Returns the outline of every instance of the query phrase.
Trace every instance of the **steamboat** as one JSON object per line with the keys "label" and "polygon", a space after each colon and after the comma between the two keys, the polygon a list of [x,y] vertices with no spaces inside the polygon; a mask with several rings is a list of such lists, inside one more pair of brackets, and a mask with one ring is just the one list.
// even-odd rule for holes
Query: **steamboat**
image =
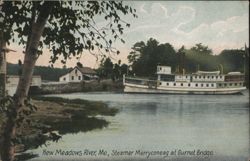
{"label": "steamboat", "polygon": [[132,77],[123,76],[124,92],[127,93],[152,93],[175,94],[236,94],[241,92],[246,89],[244,82],[244,74],[237,72],[230,72],[226,74],[221,74],[220,71],[197,71],[196,73],[188,74],[175,74],[171,73],[171,67],[167,66],[157,66],[157,78],[153,79],[138,78]]}

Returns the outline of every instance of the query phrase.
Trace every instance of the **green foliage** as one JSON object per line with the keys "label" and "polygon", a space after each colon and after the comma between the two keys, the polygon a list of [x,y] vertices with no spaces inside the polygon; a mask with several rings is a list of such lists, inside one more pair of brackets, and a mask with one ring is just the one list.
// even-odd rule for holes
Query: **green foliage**
{"label": "green foliage", "polygon": [[203,43],[199,43],[197,44],[189,50],[195,53],[204,54],[212,54],[212,50],[207,47],[209,46],[205,46],[201,44]]}
{"label": "green foliage", "polygon": [[[71,70],[73,68],[56,68],[48,66],[49,67],[43,66],[35,66],[34,71],[34,75],[40,75],[42,79],[43,80],[54,81],[58,81],[59,77],[65,74]],[[19,65],[15,64],[8,63],[7,66],[7,74],[10,75],[18,75],[19,67]]]}
{"label": "green foliage", "polygon": [[[121,19],[120,15],[133,15],[133,17],[137,17],[136,10],[125,4],[121,1],[13,1],[3,1],[0,17],[4,19],[0,24],[1,30],[4,30],[4,37],[7,43],[11,41],[24,45],[28,42],[28,38],[32,31],[33,23],[38,21],[44,17],[44,14],[50,14],[48,19],[40,41],[39,50],[40,55],[44,46],[50,49],[53,54],[51,57],[51,62],[54,63],[61,54],[65,60],[62,60],[62,63],[65,63],[67,59],[73,56],[80,56],[86,50],[93,53],[97,50],[100,51],[119,53],[116,49],[112,48],[113,41],[119,40],[124,43],[124,40],[120,37],[123,33],[125,27],[130,27],[130,24]],[[96,19],[103,19],[106,24],[102,26],[97,26]],[[51,9],[51,13],[46,13],[42,12],[49,6]],[[108,35],[112,36],[109,39]]]}
{"label": "green foliage", "polygon": [[113,80],[117,80],[121,78],[122,78],[123,74],[126,74],[128,71],[128,65],[124,64],[121,64],[121,60],[118,61],[118,63],[113,63],[110,58],[103,58],[99,67],[97,70],[98,75],[102,78],[109,79],[111,78]]}
{"label": "green foliage", "polygon": [[151,76],[155,74],[157,65],[166,65],[172,67],[172,72],[182,73],[183,68],[188,73],[193,73],[199,70],[209,70],[207,71],[216,70],[220,70],[221,72],[226,73],[233,71],[239,71],[243,73],[245,71],[246,76],[246,81],[248,85],[249,71],[249,54],[247,54],[249,49],[247,47],[246,51],[237,49],[228,50],[224,50],[218,55],[212,55],[212,50],[206,46],[199,43],[187,50],[183,45],[176,53],[171,44],[167,43],[163,44],[159,44],[157,40],[150,38],[146,43],[142,42],[138,42],[134,44],[131,51],[128,56],[128,59],[131,64],[134,73],[138,76]]}
{"label": "green foliage", "polygon": [[152,38],[151,38],[146,42],[148,43],[140,42],[136,42],[132,48],[132,52],[128,55],[128,59],[130,63],[132,63],[133,72],[137,75],[140,76],[151,76],[155,74],[156,70],[156,66],[159,64],[164,65],[168,65],[174,67],[176,66],[177,55],[172,45],[168,43],[164,44],[158,44],[160,43],[156,40]]}

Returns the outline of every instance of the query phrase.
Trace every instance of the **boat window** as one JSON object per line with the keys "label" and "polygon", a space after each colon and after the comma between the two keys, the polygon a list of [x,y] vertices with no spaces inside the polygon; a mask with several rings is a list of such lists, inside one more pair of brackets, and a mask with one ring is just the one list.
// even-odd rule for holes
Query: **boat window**
{"label": "boat window", "polygon": [[183,83],[181,83],[181,86],[183,86]]}
{"label": "boat window", "polygon": [[190,87],[190,83],[188,83],[189,88]]}
{"label": "boat window", "polygon": [[175,86],[176,86],[176,83],[172,84]]}
{"label": "boat window", "polygon": [[198,87],[198,84],[195,84],[196,87]]}
{"label": "boat window", "polygon": [[207,87],[209,87],[209,84],[206,84]]}

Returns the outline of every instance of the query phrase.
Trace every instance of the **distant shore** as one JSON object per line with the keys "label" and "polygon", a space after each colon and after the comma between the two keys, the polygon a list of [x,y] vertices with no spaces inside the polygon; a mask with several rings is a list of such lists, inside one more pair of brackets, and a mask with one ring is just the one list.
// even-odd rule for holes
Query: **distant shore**
{"label": "distant shore", "polygon": [[42,86],[38,88],[31,88],[30,93],[31,95],[50,94],[70,93],[79,92],[86,92],[103,91],[107,91],[122,92],[123,90],[123,85],[122,80],[114,81],[110,80],[112,79],[106,79],[108,80],[94,81],[83,81],[79,82],[59,83],[50,83],[42,84]]}

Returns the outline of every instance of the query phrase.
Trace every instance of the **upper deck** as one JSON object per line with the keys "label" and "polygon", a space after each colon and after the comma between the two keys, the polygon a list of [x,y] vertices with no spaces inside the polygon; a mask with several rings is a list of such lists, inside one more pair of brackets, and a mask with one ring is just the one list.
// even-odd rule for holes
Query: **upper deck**
{"label": "upper deck", "polygon": [[172,74],[171,71],[171,67],[158,66],[157,69],[157,76],[158,74],[157,80],[160,81],[179,82],[240,82],[244,81],[244,74],[240,73],[241,72],[231,72],[227,74],[220,74],[220,71],[197,71],[196,73],[190,74]]}

